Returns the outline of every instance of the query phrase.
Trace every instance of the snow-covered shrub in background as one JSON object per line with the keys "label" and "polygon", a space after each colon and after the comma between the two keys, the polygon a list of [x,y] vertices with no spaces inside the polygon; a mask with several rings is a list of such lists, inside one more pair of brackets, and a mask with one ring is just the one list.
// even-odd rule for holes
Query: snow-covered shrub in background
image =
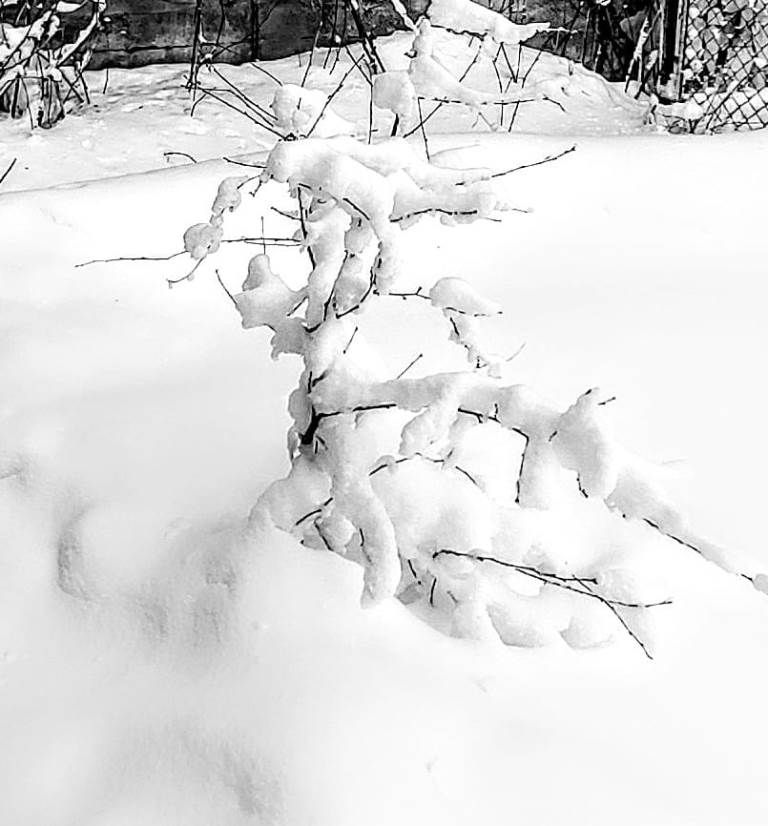
{"label": "snow-covered shrub in background", "polygon": [[27,0],[7,0],[0,4],[0,111],[6,111],[15,117],[21,117],[37,103],[36,124],[45,127],[51,126],[64,117],[66,100],[71,96],[83,101],[89,96],[81,73],[89,61],[92,41],[106,9],[106,0],[85,0],[81,2],[68,2],[64,0],[46,0],[42,3],[34,3]]}
{"label": "snow-covered shrub in background", "polygon": [[516,93],[505,95],[494,94],[473,89],[454,77],[435,53],[435,44],[429,19],[422,19],[413,41],[411,62],[408,71],[389,71],[373,76],[374,103],[378,108],[387,109],[406,119],[410,118],[416,113],[416,100],[459,103],[474,109],[495,104],[519,102],[520,96]]}
{"label": "snow-covered shrub in background", "polygon": [[[202,99],[209,97],[239,111],[253,123],[280,138],[316,136],[354,135],[367,131],[370,140],[375,133],[383,133],[381,124],[374,125],[374,108],[395,114],[392,134],[410,135],[419,129],[445,104],[458,104],[466,107],[491,129],[513,125],[520,104],[544,99],[564,109],[559,100],[571,80],[567,75],[525,86],[530,70],[522,72],[522,43],[549,27],[548,23],[515,24],[498,13],[467,0],[440,0],[429,4],[422,16],[414,23],[400,1],[392,4],[412,35],[408,68],[388,69],[378,52],[361,16],[356,15],[361,53],[358,59],[352,56],[352,64],[331,93],[313,87],[314,73],[319,73],[324,83],[334,73],[343,44],[339,42],[329,48],[321,68],[314,64],[315,50],[314,46],[300,84],[286,83],[272,76],[278,87],[268,108],[252,100],[208,61],[205,65],[209,75],[223,82],[210,87],[200,80],[199,65],[194,72],[190,87],[193,91],[192,113]],[[367,130],[340,117],[330,105],[353,70],[360,74],[371,91]],[[441,50],[446,42],[467,37],[469,44],[478,44],[470,63],[457,78]],[[498,85],[493,91],[473,88],[467,81],[467,75],[481,57],[493,66]],[[337,53],[328,73],[325,69],[333,47]],[[516,58],[507,53],[506,47],[518,46]],[[432,110],[424,114],[421,103],[428,103]],[[492,112],[493,106],[498,108],[498,118]],[[436,28],[451,34],[435,33]],[[509,113],[510,123],[503,123]]]}
{"label": "snow-covered shrub in background", "polygon": [[[241,292],[232,296],[245,328],[266,327],[272,331],[272,355],[295,354],[304,366],[288,406],[293,422],[288,438],[291,472],[264,493],[250,514],[253,525],[275,524],[311,547],[324,548],[359,563],[363,569],[363,604],[376,604],[393,596],[445,620],[454,635],[531,646],[562,639],[574,648],[603,644],[622,628],[650,655],[648,611],[670,601],[645,594],[632,573],[633,521],[659,532],[766,592],[766,577],[743,573],[729,554],[696,535],[656,486],[652,466],[622,448],[612,436],[606,410],[610,398],[596,388],[588,390],[564,410],[539,397],[530,387],[504,381],[505,360],[484,346],[481,324],[501,309],[452,273],[418,289],[405,285],[413,277],[402,247],[402,231],[428,215],[450,224],[494,217],[511,208],[494,193],[487,173],[450,170],[431,165],[405,141],[396,137],[371,145],[340,136],[278,142],[269,155],[258,186],[285,184],[296,200],[297,239],[308,253],[312,266],[301,286],[275,272],[266,252],[252,258]],[[470,366],[463,371],[413,377],[381,375],[364,344],[365,319],[392,298],[417,302],[444,317],[449,340],[464,349]],[[210,235],[219,233],[225,209],[237,209],[242,178],[225,179],[214,204]],[[625,537],[603,548],[594,538],[608,512],[625,518],[615,523]]]}
{"label": "snow-covered shrub in background", "polygon": [[[421,101],[435,102],[439,106],[446,104],[462,104],[477,113],[493,129],[504,125],[505,104],[515,105],[535,99],[552,100],[547,89],[535,89],[524,98],[525,77],[520,77],[520,52],[517,57],[517,71],[513,70],[506,46],[517,46],[550,27],[548,23],[515,24],[496,12],[469,0],[432,0],[416,26],[409,21],[413,36],[408,69],[378,72],[372,77],[374,106],[390,111],[407,124],[416,120],[424,123],[431,115],[424,116],[420,106]],[[478,52],[462,76],[457,79],[442,61],[432,27],[445,29],[456,35],[465,35],[479,40]],[[498,91],[492,93],[471,88],[465,81],[466,75],[481,53],[492,63],[499,83]],[[504,89],[497,62],[502,54],[509,75]],[[482,112],[495,105],[499,107],[500,115],[498,122],[493,122]],[[416,127],[412,127],[406,134],[414,132]]]}
{"label": "snow-covered shrub in background", "polygon": [[495,44],[517,45],[530,39],[537,34],[548,30],[551,25],[547,22],[534,22],[522,25],[512,22],[496,11],[469,0],[431,0],[425,13],[433,24],[450,30],[458,34],[467,33],[482,37],[488,36]]}

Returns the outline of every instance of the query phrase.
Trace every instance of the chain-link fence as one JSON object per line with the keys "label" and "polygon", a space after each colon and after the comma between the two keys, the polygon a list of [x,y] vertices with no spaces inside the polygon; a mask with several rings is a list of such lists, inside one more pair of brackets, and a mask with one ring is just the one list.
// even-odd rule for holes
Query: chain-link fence
{"label": "chain-link fence", "polygon": [[681,78],[681,97],[697,104],[702,112],[696,127],[700,130],[713,131],[728,129],[758,128],[768,125],[768,0],[690,0],[686,10],[684,45]]}
{"label": "chain-link fence", "polygon": [[665,102],[682,103],[669,118],[672,127],[692,131],[718,131],[768,126],[768,0],[557,0],[480,0],[520,23],[543,19],[551,23],[551,31],[538,36],[528,44],[567,57],[613,80],[624,81],[626,91],[634,95],[655,94]]}
{"label": "chain-link fence", "polygon": [[476,0],[499,12],[514,22],[522,24],[544,21],[550,23],[550,30],[536,36],[525,44],[574,60],[612,80],[624,80],[645,13],[646,0],[542,0]]}
{"label": "chain-link fence", "polygon": [[[664,102],[681,102],[680,117],[671,116],[671,127],[699,131],[754,128],[768,125],[768,0],[476,0],[518,23],[549,21],[551,29],[534,37],[528,45],[561,55],[624,85],[630,95],[655,94]],[[238,62],[252,58],[269,59],[320,46],[348,41],[358,36],[347,0],[110,0],[107,23],[94,45],[91,67],[115,65],[131,66],[149,62],[182,61],[197,66],[202,59]],[[377,34],[389,32],[399,24],[391,0],[359,0],[367,30]],[[415,18],[428,0],[403,0]],[[0,0],[0,9],[13,5]]]}

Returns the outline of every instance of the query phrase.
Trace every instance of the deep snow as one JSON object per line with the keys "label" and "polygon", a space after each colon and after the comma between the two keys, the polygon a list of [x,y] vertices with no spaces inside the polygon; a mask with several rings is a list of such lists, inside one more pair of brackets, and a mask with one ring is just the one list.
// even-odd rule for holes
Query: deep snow
{"label": "deep snow", "polygon": [[[284,824],[330,826],[394,824],[759,824],[767,822],[764,697],[768,607],[762,595],[639,527],[636,541],[676,604],[659,615],[657,659],[649,663],[628,639],[598,651],[488,649],[445,637],[395,602],[361,612],[359,569],[330,554],[307,551],[280,534],[244,537],[240,520],[268,481],[285,471],[285,397],[296,377],[291,363],[270,363],[262,331],[245,332],[209,270],[171,291],[164,280],[187,271],[185,259],[74,267],[92,258],[175,253],[185,228],[204,217],[219,179],[233,170],[221,160],[117,178],[105,176],[159,166],[166,147],[204,156],[257,148],[244,128],[229,146],[218,132],[178,143],[181,104],[165,118],[171,141],[156,128],[163,118],[103,112],[105,138],[87,155],[74,149],[94,117],[88,114],[24,141],[4,122],[5,151],[24,152],[25,176],[7,181],[17,188],[94,177],[105,180],[0,195],[1,262],[0,554],[0,822],[12,824]],[[527,344],[514,363],[517,376],[563,404],[592,384],[611,389],[617,431],[628,446],[666,465],[670,489],[701,532],[765,567],[762,473],[768,459],[766,435],[763,206],[768,140],[764,134],[694,138],[650,134],[585,136],[577,118],[574,138],[564,125],[511,135],[436,134],[429,143],[444,163],[504,169],[577,143],[578,150],[561,162],[500,180],[512,200],[535,211],[494,224],[449,228],[426,222],[409,232],[415,283],[461,274],[506,309],[494,332],[505,351]],[[403,304],[381,323],[395,372],[414,355],[417,310]],[[285,196],[272,188],[228,220],[228,233],[259,232],[262,211]],[[225,279],[239,285],[252,249],[231,245],[216,260]],[[56,560],[80,556],[89,581],[68,580]],[[592,131],[615,133],[615,112],[594,109]],[[122,142],[138,152],[109,166],[106,146]],[[159,92],[175,69],[140,70]],[[284,231],[284,219],[266,211],[267,231]],[[436,349],[424,358],[425,372],[441,364]]]}

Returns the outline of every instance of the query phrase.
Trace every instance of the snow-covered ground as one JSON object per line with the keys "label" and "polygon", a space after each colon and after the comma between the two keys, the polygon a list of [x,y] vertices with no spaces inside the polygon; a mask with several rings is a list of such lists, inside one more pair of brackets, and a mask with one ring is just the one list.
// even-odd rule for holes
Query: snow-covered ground
{"label": "snow-covered ground", "polygon": [[[190,117],[191,98],[186,86],[188,66],[160,65],[133,69],[112,69],[85,73],[94,104],[72,114],[56,127],[55,151],[51,151],[51,138],[41,129],[31,129],[27,120],[3,124],[3,139],[0,143],[0,174],[15,156],[20,160],[3,186],[3,191],[53,186],[60,183],[140,172],[190,163],[180,152],[201,160],[271,148],[275,138],[232,109],[208,97],[197,105],[194,117]],[[544,91],[560,102],[565,111],[553,104],[520,107],[514,124],[515,133],[630,134],[641,128],[646,107],[620,94],[594,74],[554,56],[524,48],[519,59],[519,74],[524,77],[535,62],[526,84],[544,83]],[[219,65],[220,76],[201,70],[201,82],[210,88],[225,89],[228,80],[252,100],[268,104],[277,86],[274,79],[247,64],[240,66]],[[348,56],[326,60],[324,50],[314,58],[311,85],[331,92],[351,65]],[[360,100],[368,97],[363,78],[355,71],[349,76],[341,93],[334,100],[334,108],[341,116],[360,117]],[[472,61],[477,50],[450,36],[440,36],[441,50],[448,65],[460,75]],[[430,122],[431,130],[456,132],[468,128],[475,119],[456,106],[445,106]],[[281,81],[299,83],[307,68],[307,54],[267,63],[271,75]],[[389,69],[406,68],[409,39],[405,34],[392,36],[379,49]],[[487,90],[496,90],[496,78],[486,61],[476,61],[466,81]],[[517,49],[510,54],[514,69],[518,69]],[[388,135],[390,121],[384,117],[382,127]]]}
{"label": "snow-covered ground", "polygon": [[[395,601],[362,612],[359,568],[329,553],[306,550],[278,532],[245,538],[241,520],[266,484],[285,471],[286,396],[296,379],[294,364],[270,361],[262,331],[245,332],[210,270],[170,291],[165,279],[186,273],[187,260],[75,265],[96,258],[169,254],[180,250],[183,229],[205,217],[218,181],[234,168],[217,157],[261,150],[269,140],[209,103],[191,120],[177,67],[110,73],[111,99],[43,134],[3,121],[1,161],[20,159],[0,194],[0,699],[0,823],[57,826],[272,824],[282,826],[390,826],[394,824],[729,824],[754,826],[768,822],[765,695],[768,684],[768,602],[746,583],[726,576],[678,546],[637,527],[636,540],[676,603],[658,615],[656,659],[648,662],[628,638],[597,651],[490,649],[444,636]],[[462,275],[506,308],[494,331],[500,346],[512,353],[525,341],[513,374],[564,405],[592,384],[618,396],[612,412],[623,443],[665,466],[669,489],[699,530],[765,570],[763,469],[768,466],[764,226],[768,136],[670,137],[643,128],[643,109],[584,73],[567,117],[548,104],[531,107],[511,135],[468,130],[469,122],[436,119],[429,146],[443,164],[503,170],[576,144],[578,150],[558,162],[498,180],[512,202],[534,210],[493,223],[448,228],[428,221],[409,231],[413,276],[425,284],[444,274]],[[271,184],[227,222],[227,233],[288,231],[287,221],[268,209],[286,196]],[[432,331],[410,305],[401,306],[386,357],[398,370]],[[225,281],[239,285],[252,247],[231,244],[216,259]],[[243,68],[232,71],[265,100],[270,85]],[[269,67],[287,80],[301,77],[295,58]],[[186,151],[200,161],[167,168],[166,151]],[[388,55],[404,51],[400,36],[387,43]],[[421,367],[435,370],[439,356],[428,352]],[[293,252],[275,253],[288,267]],[[337,107],[348,117],[355,100]]]}

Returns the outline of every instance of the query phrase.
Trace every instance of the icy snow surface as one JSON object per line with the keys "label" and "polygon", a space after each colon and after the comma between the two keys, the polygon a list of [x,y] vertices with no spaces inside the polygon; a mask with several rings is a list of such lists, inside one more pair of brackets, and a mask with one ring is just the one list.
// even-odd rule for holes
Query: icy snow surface
{"label": "icy snow surface", "polygon": [[[165,280],[188,272],[188,259],[74,266],[90,259],[177,253],[185,229],[205,218],[221,179],[244,171],[219,159],[193,164],[166,151],[186,151],[201,161],[230,153],[257,158],[270,139],[207,101],[190,120],[178,67],[153,68],[111,73],[107,96],[49,133],[2,121],[0,169],[20,157],[0,197],[0,823],[12,826],[269,825],[284,826],[707,824],[750,826],[768,822],[766,739],[768,608],[763,595],[638,526],[636,541],[676,604],[657,616],[659,646],[651,663],[626,639],[594,651],[491,649],[449,638],[394,602],[360,611],[360,569],[329,553],[308,551],[281,534],[243,535],[242,517],[269,481],[285,472],[286,396],[296,379],[291,363],[271,363],[264,331],[245,331],[209,268],[170,291]],[[412,285],[458,275],[505,310],[490,322],[496,350],[514,353],[514,375],[565,406],[590,385],[610,390],[616,431],[628,446],[660,464],[659,472],[698,530],[766,568],[764,474],[768,465],[764,237],[768,136],[672,137],[644,130],[642,108],[579,69],[569,118],[544,101],[525,111],[512,135],[470,131],[472,115],[439,112],[429,146],[444,166],[502,170],[578,144],[563,161],[498,180],[505,198],[534,212],[471,226],[444,227],[428,221],[408,233]],[[397,302],[378,330],[393,376],[409,362],[425,335],[438,342],[419,364],[424,373],[446,366],[438,352],[444,330],[418,307]],[[276,186],[227,219],[225,237],[249,234],[291,232],[292,224],[266,208],[290,203]],[[253,246],[223,245],[215,263],[233,290],[241,283]],[[266,101],[272,84],[243,67],[225,68]],[[302,70],[292,58],[269,67],[287,81],[299,82]],[[547,56],[540,61],[543,80],[564,78]],[[291,250],[274,255],[275,272],[290,272]],[[404,39],[389,40],[384,56],[402,54]],[[355,108],[341,96],[335,111],[347,119]]]}

